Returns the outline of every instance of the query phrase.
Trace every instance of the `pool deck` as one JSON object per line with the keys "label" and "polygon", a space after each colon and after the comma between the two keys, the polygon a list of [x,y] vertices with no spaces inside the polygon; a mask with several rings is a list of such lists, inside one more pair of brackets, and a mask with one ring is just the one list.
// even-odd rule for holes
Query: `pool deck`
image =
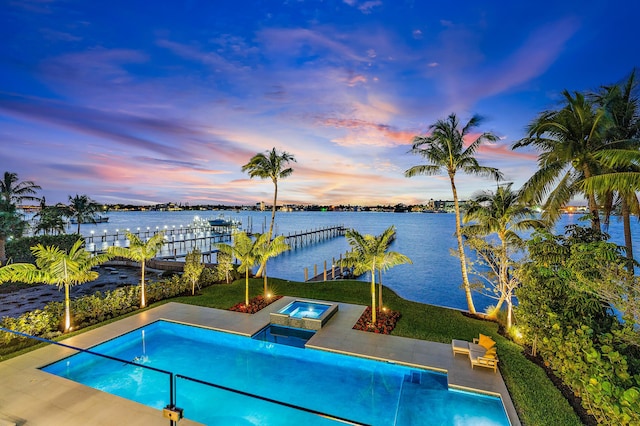
{"label": "pool deck", "polygon": [[[39,370],[39,368],[77,352],[70,349],[54,345],[48,346],[0,363],[0,426],[19,425],[31,426],[61,424],[68,426],[93,425],[167,425],[160,411]],[[337,352],[443,371],[447,373],[450,387],[476,390],[501,397],[512,426],[519,426],[520,422],[501,375],[485,368],[472,369],[468,357],[461,355],[453,356],[451,345],[353,330],[353,326],[364,310],[364,306],[339,303],[339,310],[326,325],[308,341],[307,347]],[[280,309],[296,298],[284,297],[254,315],[176,303],[169,303],[64,340],[65,344],[82,348],[90,347],[160,319],[197,325],[228,332],[251,336],[269,323],[269,314]],[[178,423],[182,426],[190,426],[200,424],[184,418]]]}

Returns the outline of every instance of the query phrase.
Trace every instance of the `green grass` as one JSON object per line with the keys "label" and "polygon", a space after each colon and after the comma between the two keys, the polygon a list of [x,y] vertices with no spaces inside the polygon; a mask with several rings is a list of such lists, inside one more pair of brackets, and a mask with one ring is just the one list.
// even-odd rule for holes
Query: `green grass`
{"label": "green grass", "polygon": [[[396,295],[392,290],[385,288],[383,294],[383,302],[386,307],[402,313],[402,317],[392,334],[399,336],[445,343],[450,343],[453,338],[470,341],[480,333],[490,335],[497,343],[500,360],[500,369],[521,421],[523,425],[548,426],[578,426],[582,423],[569,404],[549,379],[543,370],[524,357],[520,346],[498,334],[497,323],[470,318],[464,315],[459,311],[405,300]],[[370,305],[369,283],[358,281],[335,281],[311,283],[304,283],[270,279],[270,288],[274,294],[365,305]],[[200,295],[192,297],[179,297],[170,300],[178,302],[222,309],[227,309],[235,304],[244,300],[245,283],[243,279],[228,285],[216,285],[203,289]],[[262,293],[262,279],[250,279],[250,298]]]}

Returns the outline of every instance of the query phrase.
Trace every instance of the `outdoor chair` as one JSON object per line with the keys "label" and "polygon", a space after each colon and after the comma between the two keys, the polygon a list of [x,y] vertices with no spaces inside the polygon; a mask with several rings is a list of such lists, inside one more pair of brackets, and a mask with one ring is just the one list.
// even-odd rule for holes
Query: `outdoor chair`
{"label": "outdoor chair", "polygon": [[452,349],[454,357],[458,353],[468,355],[472,367],[479,366],[493,369],[495,374],[497,370],[498,359],[496,353],[495,341],[488,336],[481,334],[480,333],[479,338],[474,338],[472,342],[454,339],[452,341]]}

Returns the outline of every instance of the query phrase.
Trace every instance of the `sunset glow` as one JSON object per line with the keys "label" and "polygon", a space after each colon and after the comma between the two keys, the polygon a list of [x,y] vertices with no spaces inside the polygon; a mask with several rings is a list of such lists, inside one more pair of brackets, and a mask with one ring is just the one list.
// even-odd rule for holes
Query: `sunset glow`
{"label": "sunset glow", "polygon": [[[536,152],[510,149],[536,114],[555,105],[562,90],[587,90],[622,80],[637,64],[640,48],[634,31],[640,4],[630,1],[545,1],[527,4],[492,1],[454,4],[449,2],[336,0],[318,1],[200,1],[151,3],[138,0],[104,2],[23,0],[3,2],[0,84],[0,170],[18,173],[20,180],[34,180],[49,202],[66,202],[68,195],[85,194],[102,203],[148,204],[169,202],[199,204],[251,204],[272,199],[273,187],[270,181],[251,180],[240,169],[254,154],[273,148],[295,155],[294,174],[280,184],[279,202],[313,204],[411,204],[452,197],[446,176],[404,178],[404,171],[424,160],[408,153],[413,136],[424,134],[429,125],[455,111],[464,123],[476,112],[486,119],[479,130],[496,132],[501,141],[481,148],[478,157],[482,164],[499,168],[517,188],[536,170]],[[459,175],[458,184],[461,198],[494,186],[495,182]]]}

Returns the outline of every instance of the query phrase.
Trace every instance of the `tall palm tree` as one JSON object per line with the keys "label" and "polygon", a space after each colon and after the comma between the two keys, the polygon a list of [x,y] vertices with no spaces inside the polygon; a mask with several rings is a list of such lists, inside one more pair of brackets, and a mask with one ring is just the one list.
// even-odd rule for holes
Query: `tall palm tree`
{"label": "tall palm tree", "polygon": [[[274,196],[272,208],[271,220],[268,232],[269,239],[272,238],[276,211],[277,207],[278,185],[279,180],[290,176],[293,172],[293,168],[287,167],[290,162],[296,162],[295,157],[291,154],[284,151],[278,152],[275,147],[265,153],[259,153],[253,156],[247,164],[243,165],[241,170],[248,173],[250,178],[258,177],[262,179],[271,179],[274,185]],[[262,263],[256,275],[260,276],[264,267]]]}
{"label": "tall palm tree", "polygon": [[[467,243],[476,250],[489,266],[497,279],[498,302],[494,311],[490,315],[495,317],[506,300],[507,304],[507,327],[510,328],[513,308],[512,297],[517,281],[513,279],[511,271],[512,261],[512,254],[524,249],[524,242],[518,232],[545,228],[543,220],[535,219],[532,210],[520,201],[517,192],[512,190],[512,183],[497,186],[496,191],[483,191],[474,195],[466,207],[463,221],[466,225],[462,231],[464,236],[468,238]],[[495,234],[500,244],[493,243],[487,238]]]}
{"label": "tall palm tree", "polygon": [[164,233],[161,232],[157,233],[145,242],[137,235],[127,231],[126,237],[129,241],[129,247],[125,247],[109,246],[108,253],[112,256],[123,257],[140,263],[141,267],[141,280],[140,284],[141,292],[141,299],[140,308],[146,307],[145,278],[145,271],[146,261],[154,258],[164,244]]}
{"label": "tall palm tree", "polygon": [[[606,141],[622,149],[630,151],[627,155],[637,152],[640,147],[640,100],[637,94],[638,87],[635,68],[624,83],[601,87],[600,91],[593,95],[594,101],[604,109],[611,121],[611,125],[606,133]],[[620,205],[620,212],[622,217],[626,251],[626,255],[628,259],[628,269],[633,273],[633,248],[630,221],[630,216],[640,214],[640,206],[636,192],[628,185],[614,187],[608,186],[599,186],[596,191],[608,193],[613,192],[617,193]],[[614,167],[612,173],[640,172],[640,167],[632,164],[622,166]],[[608,209],[606,218],[610,215],[611,206],[607,205]]]}
{"label": "tall palm tree", "polygon": [[259,257],[258,261],[260,264],[264,264],[263,275],[263,296],[267,298],[268,292],[267,265],[268,259],[276,257],[285,251],[289,250],[290,246],[285,241],[285,237],[281,235],[270,241],[266,240],[263,246],[257,248]]}
{"label": "tall palm tree", "polygon": [[[539,170],[526,182],[521,191],[526,200],[539,204],[545,199],[543,217],[554,222],[560,217],[560,209],[575,195],[581,192],[580,181],[602,173],[601,165],[594,156],[596,152],[608,148],[604,142],[604,134],[609,124],[604,109],[595,107],[583,94],[576,92],[572,95],[566,89],[563,93],[565,106],[558,110],[544,111],[529,124],[526,137],[515,143],[513,149],[530,146],[534,146],[540,150],[538,161]],[[586,194],[593,230],[601,230],[598,204],[595,191],[588,191]]]}
{"label": "tall palm tree", "polygon": [[0,269],[0,282],[15,281],[30,283],[42,283],[64,287],[65,295],[64,303],[65,307],[64,332],[71,330],[70,300],[69,292],[70,286],[89,282],[98,278],[99,274],[91,269],[109,260],[110,256],[106,254],[94,255],[84,249],[84,241],[80,238],[71,248],[68,253],[58,247],[39,244],[31,249],[36,259],[36,265],[25,263],[10,264]]}
{"label": "tall palm tree", "polygon": [[458,255],[460,260],[463,284],[469,312],[475,314],[476,312],[471,292],[461,231],[461,216],[455,177],[458,171],[473,175],[492,177],[497,180],[501,179],[502,175],[497,169],[480,165],[475,157],[476,152],[482,143],[497,141],[499,137],[489,132],[484,132],[478,136],[465,148],[465,140],[471,136],[471,131],[482,123],[482,118],[476,114],[461,128],[457,116],[453,113],[445,120],[439,120],[429,127],[430,135],[414,137],[411,153],[419,155],[427,160],[428,164],[414,166],[405,171],[405,177],[411,177],[421,175],[436,175],[444,171],[448,175],[454,200],[456,234],[458,246]]}
{"label": "tall palm tree", "polygon": [[4,211],[8,211],[9,206],[16,206],[26,200],[36,200],[39,199],[33,195],[42,188],[31,181],[19,181],[16,173],[8,172],[4,171],[3,179],[0,182],[0,210]]}
{"label": "tall palm tree", "polygon": [[[369,271],[371,275],[372,319],[372,323],[376,323],[377,318],[375,277],[376,271],[385,271],[394,266],[402,264],[412,263],[410,259],[405,255],[392,251],[388,251],[389,246],[394,241],[396,231],[394,226],[390,226],[381,235],[375,236],[369,234],[363,235],[353,229],[348,229],[345,235],[348,242],[352,250],[345,255],[344,264],[354,268],[354,274],[358,275]],[[382,308],[382,303],[380,300],[380,308]]]}
{"label": "tall palm tree", "polygon": [[97,216],[101,209],[101,206],[87,195],[80,195],[76,194],[75,196],[69,196],[69,204],[67,210],[67,216],[73,219],[77,222],[77,233],[80,234],[81,230],[81,223],[96,223]]}
{"label": "tall palm tree", "polygon": [[26,223],[20,216],[17,211],[18,205],[24,201],[29,200],[37,200],[34,194],[42,188],[31,181],[19,181],[17,173],[5,172],[1,181],[0,179],[0,266],[6,262],[6,255],[5,248],[7,238],[13,236],[17,237],[21,236],[26,227]]}
{"label": "tall palm tree", "polygon": [[220,251],[226,255],[234,257],[240,262],[239,269],[245,271],[245,305],[249,306],[249,276],[251,269],[257,265],[262,258],[261,253],[266,245],[270,242],[269,234],[254,234],[254,240],[244,232],[236,232],[233,236],[233,245],[220,242],[217,246]]}

